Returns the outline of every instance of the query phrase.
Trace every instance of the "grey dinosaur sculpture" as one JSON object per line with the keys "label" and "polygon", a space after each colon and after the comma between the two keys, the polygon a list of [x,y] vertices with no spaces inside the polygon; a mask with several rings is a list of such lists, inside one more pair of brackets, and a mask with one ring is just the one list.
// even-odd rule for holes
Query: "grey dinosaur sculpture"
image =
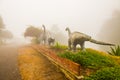
{"label": "grey dinosaur sculpture", "polygon": [[95,40],[91,38],[91,36],[85,34],[80,32],[73,32],[72,34],[70,30],[67,26],[66,31],[68,31],[69,38],[68,41],[68,46],[71,51],[72,48],[75,52],[76,50],[76,46],[78,43],[81,47],[81,50],[85,50],[85,41],[89,41],[93,43],[103,45],[107,45],[114,46],[114,44],[107,43]]}
{"label": "grey dinosaur sculpture", "polygon": [[40,39],[41,39],[42,43],[43,41],[45,45],[47,40],[46,29],[44,25],[42,25],[43,29],[43,32]]}
{"label": "grey dinosaur sculpture", "polygon": [[48,43],[49,45],[53,45],[55,41],[55,39],[51,37],[48,38]]}

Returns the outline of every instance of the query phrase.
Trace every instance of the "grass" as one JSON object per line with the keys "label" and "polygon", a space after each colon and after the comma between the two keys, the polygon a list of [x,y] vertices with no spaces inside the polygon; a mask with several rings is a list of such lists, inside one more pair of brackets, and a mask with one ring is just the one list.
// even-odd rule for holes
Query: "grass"
{"label": "grass", "polygon": [[31,41],[31,43],[35,44],[39,44],[40,42],[41,41],[37,38],[33,38]]}
{"label": "grass", "polygon": [[[88,48],[88,49],[85,50],[87,51],[80,51],[76,52],[66,51],[67,47],[67,46],[59,44],[60,43],[56,43],[55,45],[51,47],[51,49],[55,49],[58,53],[57,52],[58,56],[69,59],[81,65],[83,70],[87,69],[91,69],[89,70],[91,71],[89,75],[88,75],[83,71],[82,75],[86,76],[85,77],[84,80],[120,80],[120,57],[118,56],[109,55],[109,54],[92,49]],[[33,79],[33,76],[34,75],[36,79],[40,79],[39,73],[41,72],[40,69],[40,65],[41,67],[40,62],[41,62],[38,54],[34,51],[28,48],[27,50],[22,50],[21,55],[19,55],[19,66],[22,76],[23,79],[26,80]],[[112,52],[116,53],[119,52],[119,47],[115,47],[117,48],[111,48]],[[35,75],[32,73],[30,72],[36,72]]]}
{"label": "grass", "polygon": [[[62,45],[61,44],[57,42],[53,47],[52,45],[52,49],[56,49],[58,53],[57,52],[58,56],[69,59],[83,66],[84,67],[93,69],[97,69],[96,70],[101,68],[108,67],[113,67],[120,64],[120,58],[112,56],[104,52],[96,51],[98,50],[91,49],[89,48],[85,50],[87,51],[81,51],[75,52],[75,53],[70,51],[66,51],[67,47],[68,46]],[[61,50],[63,51],[58,51]]]}
{"label": "grass", "polygon": [[41,71],[41,60],[39,56],[39,53],[38,53],[32,49],[30,48],[23,48],[19,50],[18,63],[19,68],[22,79],[23,80],[40,80],[43,78],[40,76],[41,74],[40,75]]}
{"label": "grass", "polygon": [[107,52],[111,55],[117,56],[120,56],[120,46],[118,45],[119,46],[111,47],[110,47],[111,49],[112,50]]}
{"label": "grass", "polygon": [[84,68],[82,69],[91,69],[92,73],[91,71],[90,75],[86,75],[82,74],[85,76],[84,80],[120,80],[120,57],[116,56],[113,56],[106,53],[102,52],[92,49],[86,49],[86,51],[81,51],[74,53],[75,52],[65,51],[62,53],[59,52],[58,56],[69,59],[79,64]]}
{"label": "grass", "polygon": [[51,46],[52,49],[59,50],[66,50],[68,47],[65,45],[63,45],[58,42],[56,42],[54,46]]}
{"label": "grass", "polygon": [[120,80],[120,66],[116,66],[114,67],[110,67],[104,68],[100,70],[99,70],[95,73],[89,76],[90,77],[85,77],[85,79],[83,80]]}
{"label": "grass", "polygon": [[83,66],[84,67],[93,69],[97,69],[107,67],[112,67],[118,65],[115,61],[116,60],[114,60],[108,55],[106,55],[102,53],[102,56],[101,53],[91,49],[87,49],[86,52],[80,52],[82,51],[75,53],[67,51],[63,53],[61,53],[57,54],[61,57],[69,59]]}
{"label": "grass", "polygon": [[19,49],[18,64],[19,69],[21,76],[22,80],[66,80],[63,74],[61,74],[59,70],[44,56],[40,53],[31,47],[26,47],[28,46],[24,47],[23,47]]}

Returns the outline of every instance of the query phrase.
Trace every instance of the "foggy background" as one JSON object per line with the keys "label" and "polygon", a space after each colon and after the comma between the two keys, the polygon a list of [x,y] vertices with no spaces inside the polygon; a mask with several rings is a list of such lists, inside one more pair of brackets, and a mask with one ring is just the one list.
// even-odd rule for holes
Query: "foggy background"
{"label": "foggy background", "polygon": [[[6,28],[10,30],[14,35],[16,38],[14,39],[24,41],[23,39],[24,39],[23,35],[25,30],[28,26],[26,25],[33,25],[39,27],[41,27],[43,23],[45,25],[47,29],[54,33],[58,36],[57,38],[61,43],[66,44],[68,35],[66,31],[65,30],[66,26],[70,28],[72,32],[75,31],[79,31],[89,35],[93,37],[92,38],[106,42],[114,43],[116,44],[120,44],[120,36],[119,38],[120,31],[119,33],[120,27],[120,0],[0,0],[0,16],[2,17]],[[106,50],[110,47],[105,46],[105,47],[91,43],[87,42],[86,47],[89,47],[97,49]]]}
{"label": "foggy background", "polygon": [[[115,43],[116,45],[120,45],[120,11],[119,10],[115,10],[112,14],[111,18],[107,20],[106,20],[98,34],[99,38],[99,40],[102,40],[108,42]],[[109,47],[103,46],[101,46],[100,49],[104,50],[108,50]]]}

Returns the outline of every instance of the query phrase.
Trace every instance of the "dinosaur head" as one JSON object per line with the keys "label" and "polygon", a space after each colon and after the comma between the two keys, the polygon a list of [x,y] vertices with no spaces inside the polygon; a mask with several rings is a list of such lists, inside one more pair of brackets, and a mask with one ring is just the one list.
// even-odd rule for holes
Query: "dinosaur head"
{"label": "dinosaur head", "polygon": [[45,28],[45,25],[43,23],[42,27]]}
{"label": "dinosaur head", "polygon": [[68,31],[69,29],[67,26],[65,30]]}

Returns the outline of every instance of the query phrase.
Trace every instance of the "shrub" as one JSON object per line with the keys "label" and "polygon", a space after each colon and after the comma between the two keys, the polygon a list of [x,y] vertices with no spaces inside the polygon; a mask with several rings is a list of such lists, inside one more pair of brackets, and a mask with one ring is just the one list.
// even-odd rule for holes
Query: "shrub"
{"label": "shrub", "polygon": [[68,51],[67,51],[63,53],[59,53],[58,56],[69,59],[73,61],[74,61],[75,57],[76,56],[72,53]]}
{"label": "shrub", "polygon": [[120,66],[116,66],[114,67],[110,67],[104,68],[100,70],[99,70],[95,73],[89,76],[90,77],[85,77],[85,79],[83,80],[120,80]]}
{"label": "shrub", "polygon": [[39,44],[40,42],[41,41],[37,38],[34,38],[30,41],[34,44]]}
{"label": "shrub", "polygon": [[93,50],[87,49],[87,51],[85,52],[81,52],[83,51],[75,53],[69,52],[65,52],[61,54],[61,53],[58,55],[64,58],[70,59],[71,60],[83,66],[84,67],[94,69],[98,69],[106,67],[112,67],[116,65],[117,65],[115,61],[111,58],[109,56],[103,55],[102,55],[98,52]]}
{"label": "shrub", "polygon": [[56,42],[54,46],[51,47],[54,49],[64,50],[67,49],[67,46],[61,44],[57,42]]}
{"label": "shrub", "polygon": [[112,50],[107,52],[111,55],[118,56],[120,56],[120,46],[119,45],[117,46],[113,47],[115,48],[111,47],[110,47],[111,49]]}
{"label": "shrub", "polygon": [[88,75],[83,71],[82,75],[86,76],[85,77],[84,80],[120,80],[120,68],[119,61],[115,61],[118,60],[120,60],[120,58],[119,58],[116,56],[112,56],[107,54],[103,52],[98,51],[91,49],[86,49],[86,51],[82,51],[74,53],[69,51],[66,51],[62,53],[57,54],[61,57],[69,59],[81,65],[84,70],[88,69],[89,68],[92,72],[91,71],[89,75]]}

